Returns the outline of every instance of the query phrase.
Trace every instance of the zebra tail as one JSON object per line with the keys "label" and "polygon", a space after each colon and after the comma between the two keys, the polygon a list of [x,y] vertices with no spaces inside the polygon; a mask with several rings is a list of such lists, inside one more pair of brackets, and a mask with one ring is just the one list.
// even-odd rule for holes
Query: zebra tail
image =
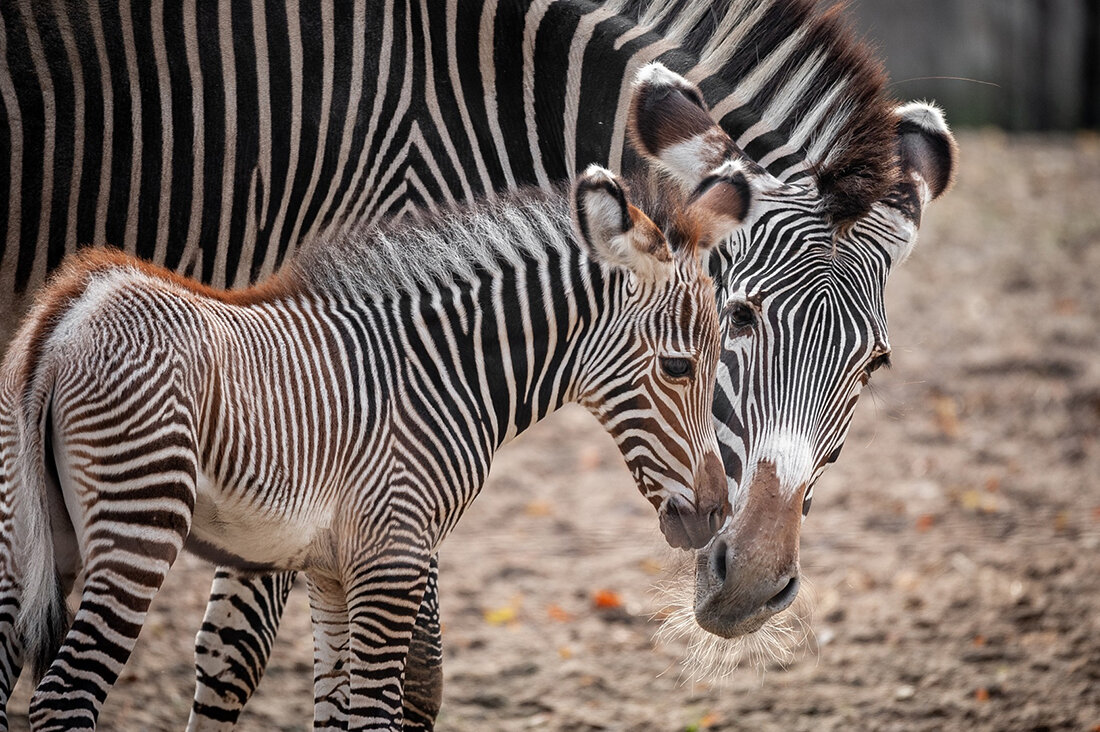
{"label": "zebra tail", "polygon": [[33,363],[24,373],[31,374],[18,409],[18,424],[20,435],[15,474],[13,497],[18,535],[15,566],[20,569],[22,594],[15,628],[23,644],[24,659],[30,666],[35,684],[40,681],[56,656],[67,633],[72,619],[67,605],[61,576],[56,565],[51,516],[51,494],[60,490],[50,437],[52,422],[51,405],[54,377],[53,369]]}

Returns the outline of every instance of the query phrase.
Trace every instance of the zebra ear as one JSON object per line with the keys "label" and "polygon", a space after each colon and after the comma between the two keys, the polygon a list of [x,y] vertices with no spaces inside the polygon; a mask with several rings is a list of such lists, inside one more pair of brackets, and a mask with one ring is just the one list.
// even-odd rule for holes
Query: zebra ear
{"label": "zebra ear", "polygon": [[949,189],[953,182],[958,154],[957,145],[940,109],[932,104],[921,102],[914,102],[897,108],[898,159],[901,175],[898,196],[905,205],[898,207],[918,224],[923,207],[940,196]]}
{"label": "zebra ear", "polygon": [[735,144],[710,116],[699,88],[655,61],[642,68],[635,79],[628,119],[628,133],[636,150],[680,182],[687,191],[694,191],[711,171],[727,160],[742,156]]}
{"label": "zebra ear", "polygon": [[740,227],[748,215],[753,196],[750,182],[737,161],[730,160],[709,173],[698,186],[689,199],[687,213],[694,223],[698,233],[698,248],[707,249],[726,239]]}
{"label": "zebra ear", "polygon": [[898,107],[895,111],[897,119],[899,181],[885,202],[900,214],[906,231],[902,235],[902,242],[890,252],[892,263],[896,265],[907,257],[915,244],[924,207],[947,191],[953,183],[958,154],[957,144],[939,108],[929,103],[915,102]]}
{"label": "zebra ear", "polygon": [[630,270],[642,279],[656,279],[673,264],[673,254],[660,229],[641,211],[628,203],[624,184],[607,169],[592,164],[575,184],[573,199],[573,220],[582,245],[592,259]]}

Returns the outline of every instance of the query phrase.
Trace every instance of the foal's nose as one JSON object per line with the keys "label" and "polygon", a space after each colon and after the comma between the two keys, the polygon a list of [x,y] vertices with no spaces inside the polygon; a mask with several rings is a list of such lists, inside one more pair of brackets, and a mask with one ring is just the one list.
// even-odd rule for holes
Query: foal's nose
{"label": "foal's nose", "polygon": [[668,500],[660,520],[661,529],[670,545],[677,548],[703,548],[722,526],[729,514],[729,503],[727,498],[725,476],[720,459],[710,453],[704,461],[703,469],[696,474],[694,489],[695,505],[676,495]]}

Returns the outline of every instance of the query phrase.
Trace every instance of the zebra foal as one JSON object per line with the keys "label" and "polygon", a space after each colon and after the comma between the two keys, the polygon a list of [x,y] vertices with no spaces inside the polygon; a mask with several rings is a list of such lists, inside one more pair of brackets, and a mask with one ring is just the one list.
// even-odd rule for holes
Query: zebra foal
{"label": "zebra foal", "polygon": [[[718,311],[698,254],[736,230],[753,195],[738,160],[713,158],[711,149],[685,165],[685,150],[660,160],[672,131],[669,115],[640,116],[633,132],[641,154],[653,157],[666,176],[638,181],[638,209],[628,203],[623,183],[603,168],[591,167],[571,191],[519,193],[425,224],[398,225],[309,249],[280,276],[248,291],[229,293],[202,287],[118,253],[96,249],[70,263],[38,301],[3,366],[4,392],[19,398],[0,430],[0,446],[19,442],[14,466],[5,450],[4,476],[14,480],[23,594],[18,626],[38,672],[52,659],[31,703],[34,729],[90,728],[132,648],[149,604],[182,547],[245,571],[302,570],[309,576],[314,617],[327,618],[349,698],[335,697],[328,709],[356,728],[397,729],[402,725],[402,672],[433,553],[480,489],[495,449],[567,401],[587,406],[615,438],[642,493],[657,508],[663,532],[673,546],[703,547],[728,516],[725,480],[709,415],[719,348]],[[81,570],[85,578],[80,606],[63,643],[64,593]],[[638,103],[650,110],[670,98],[662,92]],[[641,84],[639,96],[661,87]]]}

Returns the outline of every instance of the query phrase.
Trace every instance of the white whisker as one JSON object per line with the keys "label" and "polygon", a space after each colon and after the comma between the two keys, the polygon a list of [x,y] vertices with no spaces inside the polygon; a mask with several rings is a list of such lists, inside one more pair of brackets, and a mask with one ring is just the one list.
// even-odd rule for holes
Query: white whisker
{"label": "white whisker", "polygon": [[797,660],[799,653],[816,648],[811,624],[813,593],[803,578],[800,595],[791,607],[771,618],[757,632],[734,638],[722,638],[701,628],[695,619],[691,571],[675,572],[674,578],[656,585],[655,590],[661,607],[654,616],[664,618],[654,637],[654,642],[661,645],[684,648],[680,668],[680,680],[684,683],[703,683],[711,685],[729,678],[741,666],[755,667],[762,677],[767,670],[785,669]]}

